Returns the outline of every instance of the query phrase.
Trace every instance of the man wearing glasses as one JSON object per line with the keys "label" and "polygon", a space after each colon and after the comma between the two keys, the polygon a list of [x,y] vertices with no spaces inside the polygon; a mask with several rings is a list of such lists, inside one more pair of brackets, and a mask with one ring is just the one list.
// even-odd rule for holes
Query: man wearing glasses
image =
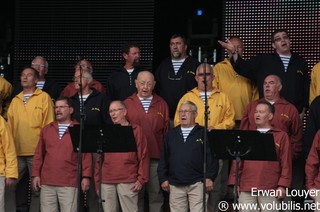
{"label": "man wearing glasses", "polygon": [[[78,153],[73,151],[73,145],[68,127],[79,123],[70,117],[74,110],[72,101],[66,97],[59,97],[55,103],[55,111],[56,121],[53,122],[45,126],[41,131],[40,140],[34,155],[32,173],[32,186],[36,191],[40,191],[41,211],[58,211],[60,207],[60,211],[77,212],[77,195],[78,189],[77,176],[78,172],[77,169]],[[92,176],[92,162],[90,153],[82,153],[82,171],[81,188],[83,192],[89,190],[90,180],[89,178]]]}
{"label": "man wearing glasses", "polygon": [[[46,78],[46,76],[48,72],[48,63],[46,59],[44,57],[40,56],[36,56],[31,62],[31,66],[39,72],[39,79],[36,86],[41,90],[42,90],[49,94],[50,96],[53,100],[57,99],[60,95],[61,91],[61,87],[58,83],[51,79]],[[14,90],[12,94],[12,97],[16,96],[19,92],[20,93],[23,89],[20,83],[19,83],[14,86]]]}
{"label": "man wearing glasses", "polygon": [[[143,186],[148,182],[149,176],[149,158],[146,138],[143,133],[143,129],[137,125],[133,125],[126,119],[127,109],[122,101],[112,101],[109,108],[109,113],[114,124],[118,124],[122,126],[132,126],[134,136],[137,148],[137,152],[122,152],[104,153],[104,159],[102,163],[102,170],[99,170],[99,165],[101,158],[99,155],[95,165],[95,181],[96,189],[101,196],[103,209],[104,212],[113,212],[118,211],[118,199],[119,199],[122,212],[138,212],[138,195]],[[102,180],[101,191],[99,191],[99,171],[102,173]]]}
{"label": "man wearing glasses", "polygon": [[[197,69],[195,78],[198,84],[198,86],[187,93],[181,98],[178,104],[175,116],[174,123],[176,127],[180,124],[179,112],[182,102],[186,101],[190,101],[194,102],[198,109],[198,114],[196,118],[196,123],[202,126],[206,125],[205,124],[205,86],[207,86],[206,91],[207,91],[208,121],[208,129],[232,129],[235,125],[234,116],[235,118],[235,112],[232,104],[229,99],[227,95],[221,92],[213,86],[214,74],[212,69],[210,65],[206,63],[207,64],[200,64]],[[220,200],[224,198],[227,192],[227,185],[228,171],[229,161],[225,160],[220,160],[221,170],[216,179],[214,188],[212,192],[210,192],[208,204],[208,211],[218,211],[218,204]]]}
{"label": "man wearing glasses", "polygon": [[[155,82],[153,74],[148,71],[140,71],[135,82],[137,90],[138,91],[124,101],[127,109],[127,117],[131,124],[141,125],[148,142],[148,148],[150,159],[150,175],[149,182],[146,184],[145,189],[148,194],[149,204],[149,211],[155,212],[159,212],[163,211],[163,203],[164,199],[162,191],[160,187],[157,172],[158,164],[163,147],[164,137],[169,128],[169,111],[167,103],[159,96],[153,93]],[[144,189],[142,189],[139,195],[143,195],[139,199],[139,211],[143,211],[143,205]]]}
{"label": "man wearing glasses", "polygon": [[[79,70],[89,72],[91,76],[93,72],[93,68],[91,62],[85,59],[81,59],[76,65],[75,67],[75,71]],[[75,86],[74,82],[71,82],[67,84],[67,85],[63,90],[61,93],[61,96],[65,96],[70,97],[74,95],[78,92],[78,90]],[[95,89],[101,93],[105,94],[106,92],[106,90],[104,86],[98,81],[94,79],[93,78],[91,85],[90,83],[90,87]]]}
{"label": "man wearing glasses", "polygon": [[254,81],[257,83],[260,98],[263,98],[263,89],[264,79],[269,75],[276,75],[280,77],[283,86],[281,92],[281,96],[294,105],[297,109],[302,117],[305,109],[307,107],[309,99],[309,79],[307,62],[299,55],[291,51],[291,41],[288,32],[285,30],[275,30],[271,36],[272,48],[274,49],[274,53],[269,53],[261,54],[248,60],[244,60],[241,56],[238,51],[229,39],[225,42],[219,40],[220,45],[231,52],[232,56],[230,61],[237,73]]}
{"label": "man wearing glasses", "polygon": [[[84,118],[84,125],[102,125],[106,123],[110,123],[110,117],[107,111],[108,111],[109,102],[105,94],[101,93],[94,88],[92,88],[93,79],[91,73],[85,69],[81,70],[79,66],[77,66],[73,78],[74,88],[77,92],[72,96],[70,98],[73,103],[74,107],[74,111],[71,117],[75,119],[79,122],[81,122],[81,118]],[[90,212],[98,210],[98,197],[94,189],[94,181],[95,180],[91,179],[91,185],[90,189],[86,192],[87,198],[87,206]],[[96,153],[93,153],[93,164],[95,163]],[[80,93],[80,83],[82,87],[82,93]]]}
{"label": "man wearing glasses", "polygon": [[171,56],[163,60],[155,72],[155,77],[157,82],[156,89],[156,93],[162,97],[167,103],[169,107],[170,115],[170,119],[173,120],[178,101],[186,92],[192,89],[196,86],[196,82],[194,79],[195,75],[195,71],[199,64],[199,62],[194,58],[187,55],[187,51],[188,47],[186,39],[183,35],[179,34],[175,34],[171,36],[170,41],[169,47],[170,47]]}
{"label": "man wearing glasses", "polygon": [[[197,124],[195,120],[197,116],[197,107],[192,101],[183,101],[178,111],[179,113],[180,125],[170,130],[165,137],[164,149],[161,156],[158,169],[159,180],[162,188],[164,191],[169,192],[169,202],[171,211],[188,211],[188,207],[192,212],[203,211],[203,186],[204,172],[203,168],[204,160],[204,141],[204,127]],[[207,142],[207,146],[206,189],[206,201],[208,197],[208,192],[212,191],[214,185],[213,181],[217,175],[219,167],[217,160],[213,160]]]}

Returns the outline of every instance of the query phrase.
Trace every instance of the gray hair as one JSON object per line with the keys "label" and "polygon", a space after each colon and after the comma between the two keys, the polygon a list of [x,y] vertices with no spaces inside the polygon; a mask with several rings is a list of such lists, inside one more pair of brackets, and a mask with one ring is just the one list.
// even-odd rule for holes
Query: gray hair
{"label": "gray hair", "polygon": [[110,105],[114,103],[118,103],[122,108],[126,109],[126,106],[123,101],[119,100],[115,100],[111,102]]}
{"label": "gray hair", "polygon": [[187,100],[183,102],[182,103],[180,106],[181,107],[183,105],[191,105],[192,111],[197,112],[197,108],[196,104],[191,101]]}
{"label": "gray hair", "polygon": [[33,58],[32,62],[32,64],[34,60],[39,59],[44,61],[45,62],[45,66],[48,70],[48,63],[46,59],[44,57],[40,56],[37,56]]}

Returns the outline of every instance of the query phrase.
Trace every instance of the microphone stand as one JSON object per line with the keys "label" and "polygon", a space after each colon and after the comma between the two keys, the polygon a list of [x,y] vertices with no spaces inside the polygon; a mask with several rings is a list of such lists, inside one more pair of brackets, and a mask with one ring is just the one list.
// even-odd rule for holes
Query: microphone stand
{"label": "microphone stand", "polygon": [[79,89],[80,99],[79,97],[80,103],[80,130],[78,152],[78,175],[77,177],[78,181],[78,185],[77,204],[77,212],[80,212],[81,200],[81,196],[82,188],[81,190],[82,171],[82,144],[84,124],[84,119],[85,115],[84,110],[83,93],[82,80],[82,74],[81,59],[79,61],[80,74],[79,77],[80,78],[79,85]]}
{"label": "microphone stand", "polygon": [[98,204],[99,202],[98,208],[98,212],[99,212],[103,211],[102,206],[102,202],[103,204],[104,200],[102,200],[102,189],[101,191],[102,185],[102,167],[104,160],[103,144],[105,141],[103,139],[103,132],[100,128],[99,133],[100,131],[100,137],[97,141],[98,147],[97,153],[100,155],[99,168],[99,183],[98,188],[99,186],[99,191]]}
{"label": "microphone stand", "polygon": [[203,150],[204,148],[204,153],[203,174],[203,211],[206,212],[206,185],[207,161],[207,139],[208,121],[208,117],[209,111],[208,113],[207,92],[207,83],[206,79],[207,75],[206,72],[207,58],[205,58],[203,63],[204,67],[203,71],[204,75],[204,81],[203,79],[204,87],[204,91],[205,95],[204,102],[204,121],[205,125],[204,136],[204,143]]}

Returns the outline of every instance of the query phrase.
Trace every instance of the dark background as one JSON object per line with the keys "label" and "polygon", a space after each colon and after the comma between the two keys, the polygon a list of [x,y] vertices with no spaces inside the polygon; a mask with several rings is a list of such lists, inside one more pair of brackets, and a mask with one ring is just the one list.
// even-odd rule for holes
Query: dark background
{"label": "dark background", "polygon": [[[94,71],[94,77],[105,85],[111,72],[123,64],[121,52],[121,47],[126,41],[133,41],[139,43],[141,47],[141,64],[145,69],[154,70],[163,59],[169,56],[169,40],[171,35],[175,33],[185,34],[188,39],[191,57],[199,58],[198,50],[201,46],[201,60],[208,58],[209,63],[213,64],[213,51],[217,52],[217,63],[224,58],[224,50],[217,44],[217,40],[236,35],[240,36],[243,40],[245,45],[245,59],[249,58],[259,53],[272,52],[270,38],[271,32],[277,29],[287,29],[291,36],[292,50],[303,56],[307,61],[310,69],[319,61],[320,43],[319,37],[320,31],[319,13],[320,4],[317,0],[276,1],[264,0],[258,1],[208,0],[96,0],[2,0],[0,10],[0,65],[5,69],[0,71],[11,82],[19,80],[19,74],[23,67],[29,65],[33,57],[40,55],[46,57],[49,63],[49,72],[47,77],[55,79],[62,87],[71,80],[78,57],[85,57],[93,63]],[[204,14],[200,17],[196,15],[197,9],[202,9]]]}
{"label": "dark background", "polygon": [[[76,58],[80,56],[85,57],[92,61],[95,70],[94,77],[98,79],[104,84],[112,71],[123,63],[120,50],[122,43],[129,41],[135,41],[141,45],[142,56],[141,63],[146,69],[155,69],[164,58],[169,56],[169,39],[172,34],[179,33],[186,35],[188,39],[190,52],[194,57],[198,57],[198,46],[202,46],[203,57],[212,55],[213,48],[218,48],[216,40],[222,35],[222,19],[224,1],[200,0],[173,0],[169,1],[147,0],[143,1],[133,0],[99,0],[82,0],[68,1],[50,0],[46,1],[38,0],[4,0],[1,7],[0,18],[0,64],[4,65],[5,78],[12,82],[19,80],[19,73],[23,67],[29,65],[33,57],[39,55],[44,56],[49,61],[49,70],[48,77],[54,78],[63,86],[71,79]],[[202,9],[204,14],[200,17],[196,15],[197,9]]]}

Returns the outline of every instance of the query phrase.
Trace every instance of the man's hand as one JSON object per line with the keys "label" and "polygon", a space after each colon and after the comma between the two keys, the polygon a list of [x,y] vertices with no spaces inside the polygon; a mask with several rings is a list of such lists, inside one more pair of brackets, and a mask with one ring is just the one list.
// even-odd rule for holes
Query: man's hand
{"label": "man's hand", "polygon": [[81,187],[83,192],[85,192],[89,189],[90,185],[90,179],[85,177],[84,177],[81,182]]}
{"label": "man's hand", "polygon": [[130,189],[131,191],[135,192],[139,192],[142,188],[142,184],[137,180],[134,184]]}
{"label": "man's hand", "polygon": [[311,188],[310,190],[309,188],[309,194],[311,195],[309,195],[314,201],[317,195],[317,189],[315,188]]}
{"label": "man's hand", "polygon": [[224,42],[220,40],[218,40],[218,42],[221,46],[227,50],[227,53],[233,57],[234,62],[236,62],[238,58],[238,49],[233,45],[229,39],[226,39],[226,42]]}
{"label": "man's hand", "polygon": [[17,179],[13,178],[6,178],[5,181],[5,185],[10,188],[14,186],[12,185],[15,185],[17,183]]}
{"label": "man's hand", "polygon": [[164,191],[169,192],[170,192],[170,188],[168,180],[166,182],[165,180],[162,184],[161,182],[161,187]]}
{"label": "man's hand", "polygon": [[228,51],[232,53],[235,51],[235,47],[234,46],[229,39],[226,39],[226,42],[219,40],[218,41],[219,44]]}
{"label": "man's hand", "polygon": [[278,199],[279,200],[284,199],[286,196],[286,189],[284,187],[280,186],[279,186],[276,191],[276,194],[281,194],[277,197]]}
{"label": "man's hand", "polygon": [[41,184],[40,177],[34,177],[32,181],[32,186],[35,191],[39,191],[41,187]]}
{"label": "man's hand", "polygon": [[207,193],[213,190],[213,181],[211,179],[207,178],[206,179],[206,191]]}

